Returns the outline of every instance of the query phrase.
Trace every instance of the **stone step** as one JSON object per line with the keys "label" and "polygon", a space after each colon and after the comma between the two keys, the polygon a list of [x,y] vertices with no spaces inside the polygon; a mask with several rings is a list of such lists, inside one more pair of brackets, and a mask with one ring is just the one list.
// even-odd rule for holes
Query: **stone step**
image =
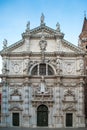
{"label": "stone step", "polygon": [[31,128],[17,127],[0,127],[0,130],[87,130],[87,126],[86,128],[48,128],[44,127],[44,128],[39,127],[35,128]]}

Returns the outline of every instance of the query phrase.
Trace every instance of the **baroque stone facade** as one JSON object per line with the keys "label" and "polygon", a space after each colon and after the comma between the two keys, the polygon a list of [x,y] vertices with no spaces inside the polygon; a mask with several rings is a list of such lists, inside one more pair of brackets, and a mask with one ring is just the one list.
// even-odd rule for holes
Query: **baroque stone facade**
{"label": "baroque stone facade", "polygon": [[84,81],[85,77],[84,70],[84,59],[85,51],[80,48],[72,44],[64,39],[64,34],[60,30],[60,26],[58,22],[56,25],[56,29],[53,29],[47,26],[44,21],[44,15],[42,14],[40,21],[40,26],[30,30],[30,21],[27,25],[24,33],[22,33],[22,39],[11,46],[7,47],[7,40],[5,39],[3,43],[3,49],[0,54],[1,54],[3,61],[2,76],[1,74],[2,82],[2,115],[1,120],[2,126],[13,126],[30,127],[34,128],[35,127],[48,127],[52,128],[67,127],[85,127],[84,103]]}

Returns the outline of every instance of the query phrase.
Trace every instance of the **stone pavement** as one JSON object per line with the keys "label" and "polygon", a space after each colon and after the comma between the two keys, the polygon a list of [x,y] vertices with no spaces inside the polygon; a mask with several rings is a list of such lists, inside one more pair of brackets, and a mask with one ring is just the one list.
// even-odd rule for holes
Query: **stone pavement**
{"label": "stone pavement", "polygon": [[0,130],[87,130],[87,126],[86,128],[31,128],[17,127],[0,127]]}

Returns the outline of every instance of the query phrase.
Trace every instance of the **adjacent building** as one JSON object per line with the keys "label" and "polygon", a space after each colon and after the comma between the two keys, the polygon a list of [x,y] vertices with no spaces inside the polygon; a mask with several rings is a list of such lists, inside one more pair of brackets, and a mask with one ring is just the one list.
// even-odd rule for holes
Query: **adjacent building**
{"label": "adjacent building", "polygon": [[2,95],[2,85],[0,83],[0,125],[1,123],[1,115],[2,115],[1,111],[1,107]]}
{"label": "adjacent building", "polygon": [[[86,78],[85,65],[86,67],[84,58],[86,58],[85,51],[82,47],[78,47],[64,39],[64,34],[61,32],[59,23],[56,24],[56,29],[46,26],[44,19],[43,13],[40,20],[40,26],[36,27],[37,28],[30,29],[30,22],[27,23],[26,29],[24,33],[22,33],[22,39],[8,47],[6,38],[3,43],[3,49],[0,53],[2,57],[3,63],[2,74],[0,75],[2,79],[2,113],[1,122],[2,126],[10,126],[33,127],[31,128],[38,127],[61,128],[64,127],[85,127],[85,107],[84,103],[85,95],[84,95],[86,87],[85,82]],[[80,45],[83,45],[81,40],[82,36],[80,34]]]}
{"label": "adjacent building", "polygon": [[87,20],[85,15],[84,20],[81,34],[79,36],[79,46],[84,50],[85,50],[84,64],[84,65],[85,73],[84,71],[85,75],[85,84],[84,88],[85,102],[85,112],[86,124],[87,126]]}

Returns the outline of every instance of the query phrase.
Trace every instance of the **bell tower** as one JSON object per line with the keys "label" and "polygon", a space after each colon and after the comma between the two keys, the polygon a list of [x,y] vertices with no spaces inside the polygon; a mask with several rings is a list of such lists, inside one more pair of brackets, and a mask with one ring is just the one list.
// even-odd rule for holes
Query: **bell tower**
{"label": "bell tower", "polygon": [[87,19],[85,14],[83,25],[82,30],[79,36],[79,46],[81,46],[86,52],[87,50]]}
{"label": "bell tower", "polygon": [[[84,93],[85,99],[84,97],[85,103],[85,115],[86,121],[87,123],[87,19],[85,14],[83,25],[82,30],[82,31],[79,36],[79,45],[85,52],[84,62],[85,64],[84,68],[85,70],[85,76],[86,74],[85,78],[86,76],[85,81]],[[87,125],[87,124],[86,124],[86,125]]]}

